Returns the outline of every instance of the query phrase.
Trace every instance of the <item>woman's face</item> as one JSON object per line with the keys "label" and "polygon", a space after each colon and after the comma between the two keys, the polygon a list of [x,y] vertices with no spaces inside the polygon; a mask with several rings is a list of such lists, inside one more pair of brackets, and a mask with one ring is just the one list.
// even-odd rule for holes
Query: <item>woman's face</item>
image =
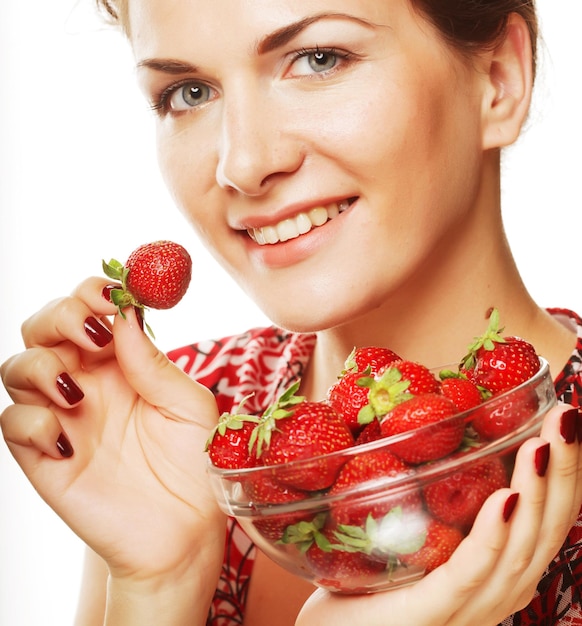
{"label": "woman's face", "polygon": [[341,325],[407,289],[461,233],[464,220],[469,220],[479,194],[482,162],[481,121],[483,78],[449,49],[427,23],[411,10],[408,0],[258,0],[247,3],[228,0],[131,0],[130,24],[140,83],[157,112],[159,158],[163,175],[177,202],[218,260],[276,323],[295,330],[309,331]]}

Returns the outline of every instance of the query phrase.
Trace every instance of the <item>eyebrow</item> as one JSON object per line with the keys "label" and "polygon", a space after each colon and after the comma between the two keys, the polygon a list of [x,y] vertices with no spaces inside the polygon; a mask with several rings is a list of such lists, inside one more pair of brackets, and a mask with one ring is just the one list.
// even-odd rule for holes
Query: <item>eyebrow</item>
{"label": "eyebrow", "polygon": [[271,33],[260,40],[256,47],[257,53],[262,55],[277,49],[285,45],[309,26],[319,21],[329,19],[342,19],[356,22],[368,28],[373,28],[374,24],[362,18],[348,14],[335,12],[326,12],[310,16],[303,19],[280,28]]}
{"label": "eyebrow", "polygon": [[178,75],[192,73],[196,73],[197,69],[195,65],[185,62],[172,59],[158,59],[154,58],[152,59],[145,59],[138,62],[136,67],[139,69],[142,68],[148,68],[157,71],[173,75]]}
{"label": "eyebrow", "polygon": [[[262,38],[255,46],[258,55],[263,55],[273,51],[285,45],[311,25],[322,20],[333,19],[340,19],[352,21],[371,29],[377,25],[362,18],[349,14],[334,12],[323,12],[300,20],[280,28]],[[199,70],[195,65],[174,59],[152,58],[142,60],[137,63],[137,69],[146,68],[172,75],[195,73]]]}

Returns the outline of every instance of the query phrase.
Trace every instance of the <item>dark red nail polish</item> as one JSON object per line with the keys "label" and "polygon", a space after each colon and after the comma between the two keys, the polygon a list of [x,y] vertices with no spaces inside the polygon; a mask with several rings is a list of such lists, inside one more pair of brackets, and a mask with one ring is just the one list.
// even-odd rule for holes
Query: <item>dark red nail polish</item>
{"label": "dark red nail polish", "polygon": [[519,497],[519,493],[512,493],[507,499],[504,506],[503,513],[503,518],[504,522],[508,522],[512,515],[516,506]]}
{"label": "dark red nail polish", "polygon": [[93,317],[89,317],[85,320],[84,325],[85,331],[92,341],[99,347],[103,347],[110,343],[113,338],[111,331],[101,322],[97,319]]}
{"label": "dark red nail polish", "polygon": [[580,407],[578,407],[577,428],[578,443],[582,443],[582,411]]}
{"label": "dark red nail polish", "polygon": [[578,429],[579,409],[569,409],[562,414],[560,428],[560,432],[562,437],[567,444],[570,444],[576,441]]}
{"label": "dark red nail polish", "polygon": [[63,458],[69,458],[73,456],[74,451],[70,442],[64,433],[61,433],[56,443],[56,447]]}
{"label": "dark red nail polish", "polygon": [[57,388],[61,394],[70,405],[76,404],[82,400],[85,395],[81,389],[68,373],[64,372],[57,376],[56,380]]}
{"label": "dark red nail polish", "polygon": [[537,449],[535,455],[535,468],[537,475],[541,477],[545,476],[546,471],[548,466],[550,454],[550,444],[546,443]]}
{"label": "dark red nail polish", "polygon": [[111,292],[115,289],[120,289],[120,285],[107,284],[102,290],[102,297],[108,302],[112,303]]}

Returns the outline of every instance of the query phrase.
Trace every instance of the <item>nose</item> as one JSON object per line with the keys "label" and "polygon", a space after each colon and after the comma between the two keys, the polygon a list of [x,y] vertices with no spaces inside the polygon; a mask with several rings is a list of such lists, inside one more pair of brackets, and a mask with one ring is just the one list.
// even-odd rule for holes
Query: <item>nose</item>
{"label": "nose", "polygon": [[292,129],[292,117],[266,95],[261,95],[257,89],[251,92],[247,86],[244,96],[235,98],[231,101],[224,100],[216,177],[218,183],[221,187],[233,189],[242,194],[249,196],[258,196],[264,194],[277,179],[293,173],[300,167],[304,157],[301,142]]}

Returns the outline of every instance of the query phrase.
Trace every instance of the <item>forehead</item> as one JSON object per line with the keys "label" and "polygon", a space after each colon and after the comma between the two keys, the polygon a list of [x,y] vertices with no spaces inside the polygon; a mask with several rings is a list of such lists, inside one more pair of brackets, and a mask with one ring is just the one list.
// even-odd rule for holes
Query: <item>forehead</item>
{"label": "forehead", "polygon": [[251,49],[261,38],[282,27],[321,14],[347,14],[378,25],[388,25],[402,18],[404,13],[411,17],[409,0],[290,0],[131,0],[128,15],[132,46],[137,57],[141,58],[170,53],[174,55],[187,55],[189,51],[209,47],[226,51],[231,50],[240,52],[242,48]]}

